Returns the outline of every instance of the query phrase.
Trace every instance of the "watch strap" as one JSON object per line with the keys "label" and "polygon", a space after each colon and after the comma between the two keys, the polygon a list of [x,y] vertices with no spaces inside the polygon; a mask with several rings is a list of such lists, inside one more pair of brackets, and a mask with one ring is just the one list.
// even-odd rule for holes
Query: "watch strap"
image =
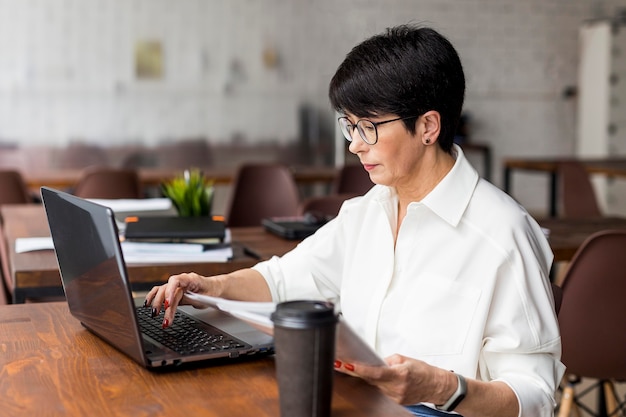
{"label": "watch strap", "polygon": [[458,405],[465,397],[467,392],[467,384],[465,379],[461,374],[455,373],[458,382],[456,391],[452,395],[443,405],[436,405],[436,408],[440,410],[449,412],[454,410]]}

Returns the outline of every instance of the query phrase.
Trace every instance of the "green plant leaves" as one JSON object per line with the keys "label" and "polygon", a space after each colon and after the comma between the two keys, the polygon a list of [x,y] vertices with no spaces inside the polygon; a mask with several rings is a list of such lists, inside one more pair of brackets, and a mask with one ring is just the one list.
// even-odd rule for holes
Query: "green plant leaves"
{"label": "green plant leaves", "polygon": [[162,189],[163,194],[170,199],[176,208],[180,216],[186,217],[197,216],[209,216],[211,213],[211,208],[213,196],[213,182],[206,179],[200,171],[195,170],[186,170],[182,177],[177,177],[163,184]]}

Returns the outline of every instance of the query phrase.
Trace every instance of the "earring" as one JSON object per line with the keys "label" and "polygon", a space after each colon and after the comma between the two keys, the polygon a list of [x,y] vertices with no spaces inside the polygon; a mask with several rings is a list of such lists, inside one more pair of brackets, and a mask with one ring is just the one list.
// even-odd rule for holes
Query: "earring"
{"label": "earring", "polygon": [[425,139],[425,144],[429,144],[430,143],[430,139],[428,138]]}

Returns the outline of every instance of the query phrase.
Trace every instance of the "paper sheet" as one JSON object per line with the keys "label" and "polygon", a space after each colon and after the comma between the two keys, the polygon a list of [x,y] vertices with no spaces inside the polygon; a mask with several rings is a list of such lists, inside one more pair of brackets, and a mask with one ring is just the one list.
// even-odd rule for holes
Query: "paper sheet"
{"label": "paper sheet", "polygon": [[[269,302],[251,302],[228,300],[221,298],[186,292],[185,296],[188,300],[192,300],[221,310],[238,318],[247,322],[256,328],[268,334],[273,335],[273,323],[270,318],[271,314],[275,310],[276,304]],[[340,315],[337,329],[335,357],[339,360],[346,363],[359,363],[377,366],[386,366],[384,361],[370,346],[366,344]]]}
{"label": "paper sheet", "polygon": [[17,238],[15,242],[15,249],[16,253],[21,253],[34,251],[45,250],[53,250],[54,248],[53,242],[51,237],[32,237],[28,238]]}
{"label": "paper sheet", "polygon": [[[170,263],[207,262],[225,262],[229,260],[233,257],[233,251],[231,246],[219,247],[214,249],[198,251],[190,246],[189,249],[183,248],[179,250],[174,249],[170,251],[166,248],[160,248],[156,247],[151,250],[145,249],[140,250],[134,249],[129,250],[126,244],[135,242],[122,242],[122,248],[125,261],[129,264],[147,264]],[[202,245],[190,244],[153,243],[150,245],[188,245],[199,246],[202,250]]]}
{"label": "paper sheet", "polygon": [[110,208],[115,212],[133,212],[156,211],[168,211],[173,208],[172,201],[168,198],[147,198],[145,199],[87,199],[90,201]]}

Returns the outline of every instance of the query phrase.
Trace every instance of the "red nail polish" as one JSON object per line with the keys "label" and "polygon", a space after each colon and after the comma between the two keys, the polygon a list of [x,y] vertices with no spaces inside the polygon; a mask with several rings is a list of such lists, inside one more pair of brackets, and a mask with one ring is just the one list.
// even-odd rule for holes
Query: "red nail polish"
{"label": "red nail polish", "polygon": [[162,326],[163,329],[167,328],[168,326],[169,328],[169,321],[168,319],[164,319]]}
{"label": "red nail polish", "polygon": [[334,368],[340,368],[342,364],[342,362],[338,360],[335,360],[334,363]]}
{"label": "red nail polish", "polygon": [[349,371],[354,371],[355,369],[354,365],[349,363],[345,363],[347,364],[344,364],[345,369]]}
{"label": "red nail polish", "polygon": [[164,302],[164,308],[166,311],[169,307],[169,301],[166,299]]}

